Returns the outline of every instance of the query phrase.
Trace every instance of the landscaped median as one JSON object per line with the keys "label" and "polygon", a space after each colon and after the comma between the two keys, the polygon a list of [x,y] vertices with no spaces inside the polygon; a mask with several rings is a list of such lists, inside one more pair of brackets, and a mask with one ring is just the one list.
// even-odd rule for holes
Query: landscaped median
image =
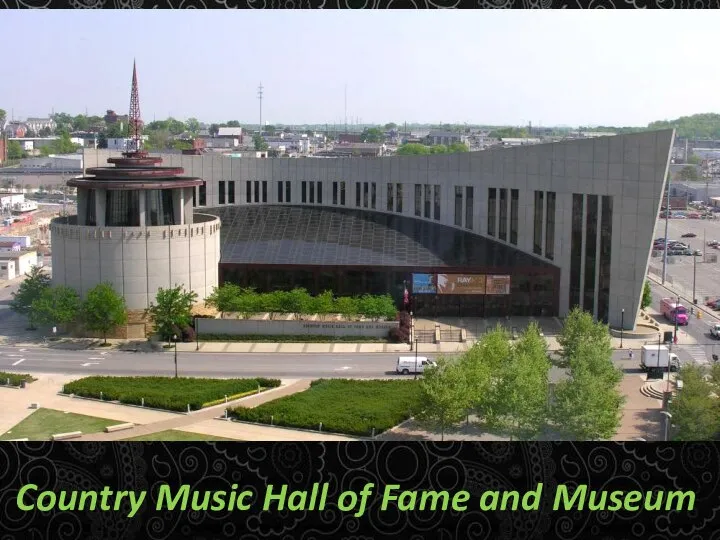
{"label": "landscaped median", "polygon": [[33,381],[38,380],[29,374],[22,374],[6,372],[0,372],[0,386],[21,387],[25,382],[25,384],[33,382]]}
{"label": "landscaped median", "polygon": [[420,408],[420,389],[417,381],[353,380],[341,379],[321,380],[312,381],[308,390],[268,402],[255,408],[235,407],[228,410],[228,416],[236,420],[285,427],[297,428],[366,437],[377,435],[409,419]]}
{"label": "landscaped median", "polygon": [[263,378],[245,379],[178,378],[158,377],[128,377],[92,376],[73,381],[64,385],[62,394],[71,395],[157,409],[181,412],[187,412],[217,405],[280,386],[280,380]]}

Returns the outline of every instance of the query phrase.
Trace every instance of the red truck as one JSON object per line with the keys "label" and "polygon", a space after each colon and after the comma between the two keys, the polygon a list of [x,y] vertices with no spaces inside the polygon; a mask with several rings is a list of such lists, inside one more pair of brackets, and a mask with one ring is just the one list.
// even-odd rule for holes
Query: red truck
{"label": "red truck", "polygon": [[661,311],[664,317],[673,323],[680,325],[689,325],[689,318],[687,309],[681,304],[676,302],[676,299],[670,298],[663,298],[661,302]]}

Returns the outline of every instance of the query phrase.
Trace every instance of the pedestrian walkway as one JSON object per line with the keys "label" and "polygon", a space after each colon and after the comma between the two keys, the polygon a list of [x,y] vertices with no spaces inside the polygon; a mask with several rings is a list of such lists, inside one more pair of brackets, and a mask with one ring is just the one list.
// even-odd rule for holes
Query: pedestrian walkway
{"label": "pedestrian walkway", "polygon": [[690,355],[695,363],[699,365],[708,365],[709,363],[707,356],[707,351],[705,346],[696,344],[694,345],[687,345],[680,347]]}

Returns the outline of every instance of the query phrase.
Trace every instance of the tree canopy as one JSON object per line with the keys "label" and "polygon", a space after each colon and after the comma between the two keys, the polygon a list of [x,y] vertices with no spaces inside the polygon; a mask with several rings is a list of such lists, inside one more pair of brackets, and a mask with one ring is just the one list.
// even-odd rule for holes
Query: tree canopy
{"label": "tree canopy", "polygon": [[82,307],[82,319],[86,328],[92,331],[100,332],[103,336],[105,343],[107,342],[107,334],[115,328],[127,322],[127,311],[124,298],[116,292],[111,284],[107,283],[101,283],[89,290]]}
{"label": "tree canopy", "polygon": [[677,378],[683,381],[682,390],[678,391],[677,396],[670,402],[669,411],[672,415],[672,423],[674,427],[671,433],[672,440],[689,441],[703,441],[715,439],[720,432],[720,403],[717,392],[720,372],[720,368],[717,364],[713,365],[710,377],[708,378],[701,367],[693,364],[687,364],[681,368]]}
{"label": "tree canopy", "polygon": [[48,287],[43,289],[39,297],[32,302],[30,314],[30,319],[34,324],[57,325],[64,325],[72,322],[77,319],[81,305],[80,298],[75,290],[66,286],[61,285],[53,287]]}
{"label": "tree canopy", "polygon": [[454,143],[448,146],[444,145],[425,145],[417,143],[407,143],[398,147],[397,154],[400,155],[420,155],[443,154],[448,154],[464,152],[468,152],[469,149],[465,143]]}
{"label": "tree canopy", "polygon": [[374,127],[372,128],[367,128],[362,132],[361,137],[362,141],[366,143],[383,143],[385,139],[384,132],[379,128]]}
{"label": "tree canopy", "polygon": [[159,288],[156,297],[155,302],[152,302],[148,310],[154,322],[156,330],[162,339],[170,341],[173,335],[179,335],[178,332],[189,325],[192,320],[191,312],[193,304],[197,298],[197,293],[190,291],[186,291],[181,285],[176,287],[167,289]]}
{"label": "tree canopy", "polygon": [[[39,298],[45,289],[51,287],[51,280],[49,276],[42,267],[36,266],[32,266],[24,279],[20,284],[17,291],[12,294],[13,298],[10,303],[10,309],[17,313],[27,316],[31,313],[33,302]],[[34,327],[32,318],[30,319],[31,327]]]}

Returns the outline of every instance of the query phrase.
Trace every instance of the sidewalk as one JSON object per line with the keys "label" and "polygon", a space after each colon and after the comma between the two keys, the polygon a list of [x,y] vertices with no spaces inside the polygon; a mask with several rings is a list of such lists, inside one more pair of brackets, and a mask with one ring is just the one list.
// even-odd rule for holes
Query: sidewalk
{"label": "sidewalk", "polygon": [[247,407],[255,407],[276,399],[306,390],[310,385],[311,380],[284,380],[281,387],[272,389],[223,404],[193,412],[187,415],[128,406],[107,402],[73,398],[57,395],[65,383],[78,378],[73,375],[36,375],[38,380],[20,390],[0,387],[0,407],[3,412],[0,418],[0,433],[4,433],[33,413],[34,409],[29,408],[30,403],[38,403],[40,407],[113,420],[119,423],[137,423],[135,428],[112,433],[93,433],[82,436],[72,441],[118,441],[174,429],[192,433],[246,441],[349,441],[355,438],[267,426],[214,420],[223,415],[226,407],[241,405]]}

